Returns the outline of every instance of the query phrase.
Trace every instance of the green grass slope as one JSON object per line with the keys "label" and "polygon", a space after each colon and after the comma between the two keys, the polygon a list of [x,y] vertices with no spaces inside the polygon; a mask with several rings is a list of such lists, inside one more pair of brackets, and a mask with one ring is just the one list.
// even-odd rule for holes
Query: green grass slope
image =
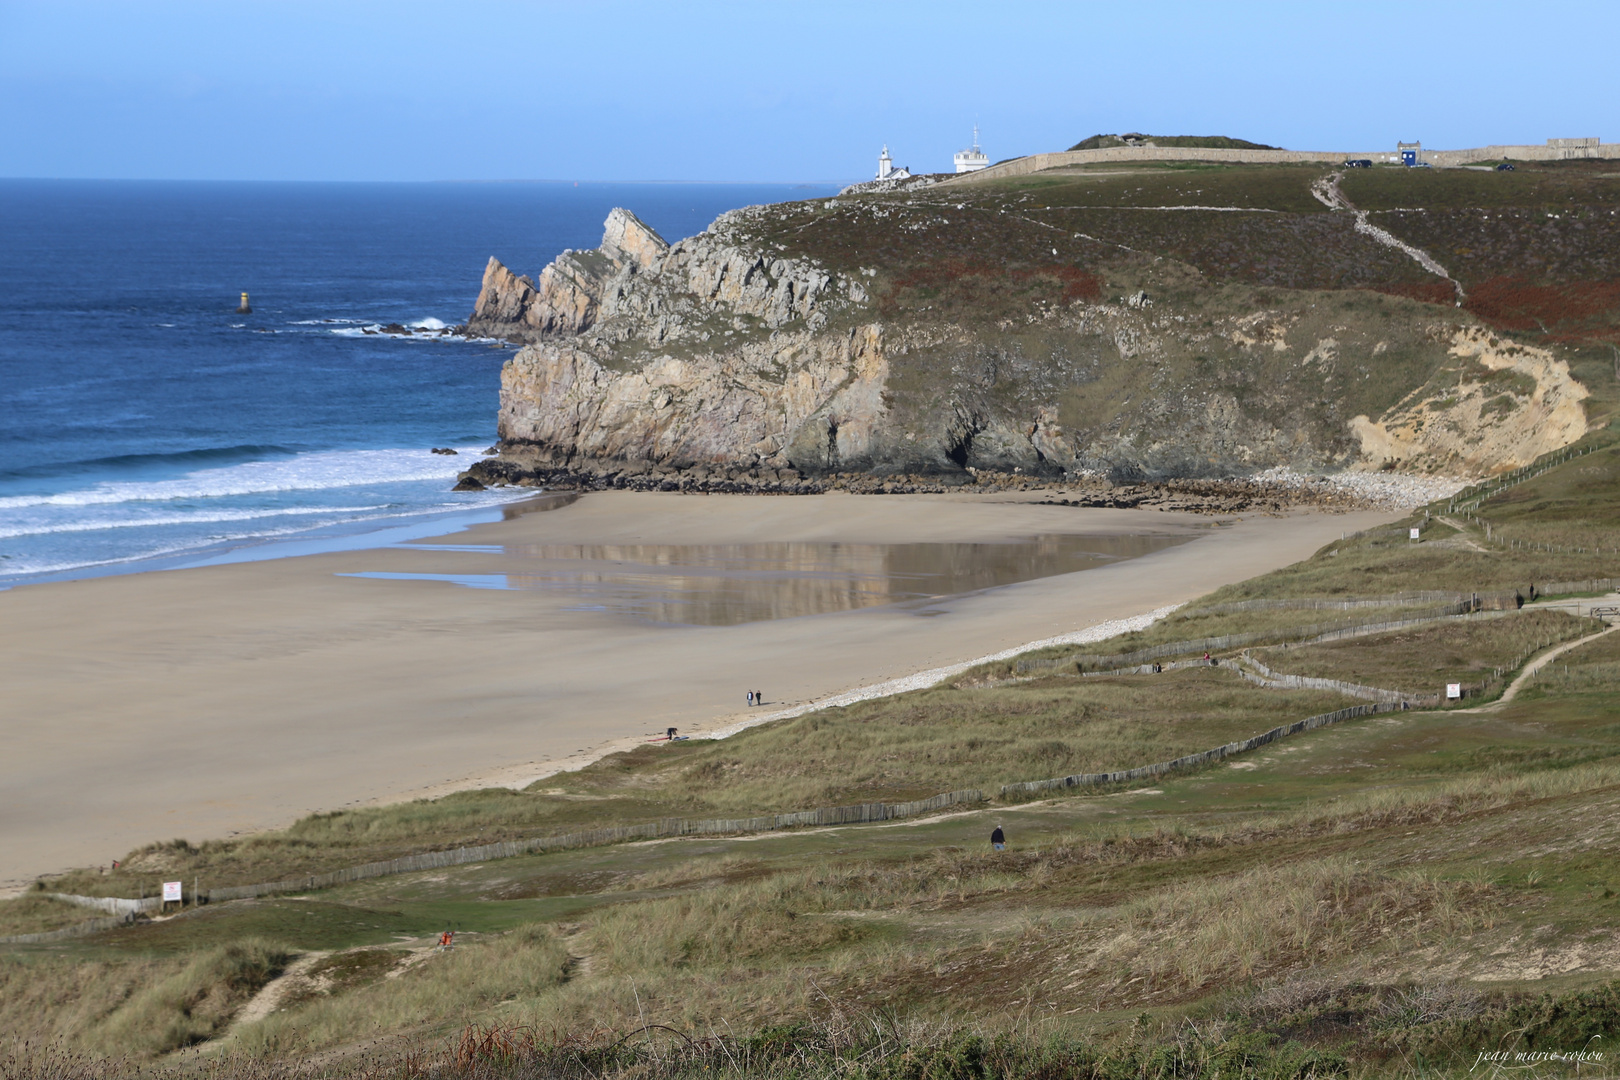
{"label": "green grass slope", "polygon": [[[1478,697],[1447,709],[1385,713],[1300,734],[1217,764],[1137,785],[970,806],[902,822],[610,845],[371,879],[313,893],[231,902],[50,945],[9,946],[0,958],[1,1061],[9,1075],[184,1075],[195,1065],[172,1051],[200,1045],[224,1074],[392,1075],[547,1076],[1465,1076],[1486,1052],[1576,1054],[1620,1035],[1620,829],[1620,635],[1554,596],[1514,610],[1261,654],[1277,670],[1422,690],[1576,642],[1505,703]],[[897,797],[1163,759],[1342,703],[1333,693],[1263,689],[1236,677],[1230,652],[1218,667],[1101,679],[985,668],[950,685],[763,726],[729,740],[642,749],[518,792],[481,793],[306,819],[285,832],[228,842],[154,844],[117,875],[68,875],[0,908],[7,929],[60,921],[50,889],[125,891],[155,873],[275,877],[383,854],[604,821]],[[1483,524],[1565,539],[1603,528],[1620,491],[1606,431],[1594,448],[1484,502],[1479,517],[1430,524],[1423,543],[1379,532],[1334,543],[1298,565],[1214,593],[1153,631],[1290,630],[1290,608],[1231,609],[1234,601],[1384,596],[1400,588],[1492,588],[1620,575],[1620,553],[1531,551],[1487,542]],[[1536,1076],[1605,1075],[1573,1060],[1539,1064]],[[245,1004],[269,984],[280,1005],[241,1021]],[[985,841],[992,826],[1006,829],[1010,850],[993,853]],[[1137,634],[1089,648],[1106,652],[1141,644]],[[445,927],[460,931],[453,951],[433,947]]]}

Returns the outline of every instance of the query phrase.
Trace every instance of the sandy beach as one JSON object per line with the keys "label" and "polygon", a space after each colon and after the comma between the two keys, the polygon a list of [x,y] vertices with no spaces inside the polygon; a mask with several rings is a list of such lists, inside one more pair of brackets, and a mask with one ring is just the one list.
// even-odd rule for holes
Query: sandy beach
{"label": "sandy beach", "polygon": [[[421,544],[21,587],[0,594],[0,722],[6,745],[0,813],[0,881],[9,886],[70,866],[104,864],[147,841],[183,836],[194,841],[287,824],[305,813],[490,783],[521,784],[672,726],[697,735],[745,719],[745,690],[762,688],[771,709],[793,705],[1184,601],[1217,587],[1302,559],[1343,531],[1366,528],[1392,516],[1389,512],[1211,517],[1031,505],[1028,496],[707,496],[606,492]],[[367,579],[340,575],[360,573],[498,575],[510,572],[508,552],[525,545],[988,542],[1062,533],[1175,535],[1188,542],[1126,561],[937,601],[925,616],[896,605],[716,626],[668,626],[580,608],[576,598],[543,588],[467,588],[448,581]]]}

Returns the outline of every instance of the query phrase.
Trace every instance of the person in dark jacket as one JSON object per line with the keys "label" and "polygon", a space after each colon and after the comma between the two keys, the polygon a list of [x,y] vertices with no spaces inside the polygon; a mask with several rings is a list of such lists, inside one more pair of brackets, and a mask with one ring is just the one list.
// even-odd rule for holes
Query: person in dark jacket
{"label": "person in dark jacket", "polygon": [[1001,851],[1005,849],[1006,844],[1005,835],[1001,826],[997,825],[994,829],[991,835],[991,842],[994,850]]}

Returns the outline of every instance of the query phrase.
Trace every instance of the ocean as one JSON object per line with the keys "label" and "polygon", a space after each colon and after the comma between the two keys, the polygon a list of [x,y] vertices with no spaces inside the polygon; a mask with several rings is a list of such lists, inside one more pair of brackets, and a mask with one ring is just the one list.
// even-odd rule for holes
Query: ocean
{"label": "ocean", "polygon": [[[500,368],[511,348],[437,334],[469,316],[489,255],[531,277],[564,248],[593,248],[611,207],[626,206],[671,241],[699,232],[718,214],[738,206],[830,195],[832,186],[512,183],[375,184],[132,182],[0,180],[0,586],[310,550],[368,533],[430,532],[446,517],[469,522],[515,496],[509,492],[451,493],[454,476],[493,442]],[[236,314],[240,292],[250,292],[252,315]],[[392,323],[412,330],[406,337],[378,332]]]}

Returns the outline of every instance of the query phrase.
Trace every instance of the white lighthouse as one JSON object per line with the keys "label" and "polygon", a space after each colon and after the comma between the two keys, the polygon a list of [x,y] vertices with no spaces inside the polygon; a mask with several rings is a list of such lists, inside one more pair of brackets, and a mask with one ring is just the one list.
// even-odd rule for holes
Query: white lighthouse
{"label": "white lighthouse", "polygon": [[979,134],[976,124],[973,129],[973,143],[971,148],[959,151],[954,156],[955,172],[959,174],[978,171],[988,167],[989,159],[979,146]]}
{"label": "white lighthouse", "polygon": [[895,167],[893,162],[885,143],[881,151],[875,180],[892,180],[907,179],[912,175],[905,166]]}

